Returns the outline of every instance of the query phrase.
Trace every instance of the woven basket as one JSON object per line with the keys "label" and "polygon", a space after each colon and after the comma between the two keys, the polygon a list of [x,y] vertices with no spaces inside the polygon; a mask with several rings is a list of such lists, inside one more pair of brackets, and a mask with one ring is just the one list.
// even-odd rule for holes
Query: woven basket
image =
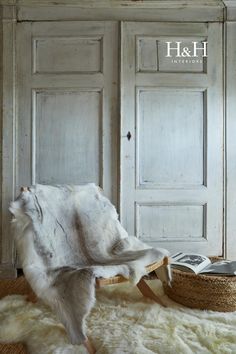
{"label": "woven basket", "polygon": [[[236,311],[236,277],[199,275],[178,270],[173,268],[172,273],[173,278],[172,287],[164,284],[164,291],[171,299],[185,306],[192,308],[203,309],[224,312]],[[211,257],[212,262],[223,258]]]}
{"label": "woven basket", "polygon": [[[19,295],[27,295],[27,299],[30,301],[35,302],[37,299],[36,295],[33,292],[26,280],[23,276],[22,276],[15,279],[10,279],[0,280],[0,299],[8,295],[18,294]],[[27,354],[27,350],[23,343],[19,343],[9,344],[0,343],[0,354]]]}
{"label": "woven basket", "polygon": [[8,295],[14,295],[12,294],[23,295],[27,295],[27,300],[31,301],[32,302],[36,302],[37,298],[24,276],[20,276],[20,277],[13,279],[4,279],[0,280],[0,299]]}
{"label": "woven basket", "polygon": [[27,350],[25,346],[24,345],[20,343],[15,343],[17,344],[0,344],[0,353],[3,354],[27,354]]}

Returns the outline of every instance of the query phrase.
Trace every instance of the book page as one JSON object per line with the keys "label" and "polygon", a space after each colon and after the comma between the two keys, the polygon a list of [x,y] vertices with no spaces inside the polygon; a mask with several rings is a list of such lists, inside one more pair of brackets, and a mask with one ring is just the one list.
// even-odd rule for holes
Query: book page
{"label": "book page", "polygon": [[176,265],[176,268],[184,267],[191,270],[195,273],[197,274],[202,270],[208,265],[212,263],[211,262],[209,258],[203,255],[196,254],[190,253],[184,253],[180,252],[170,257],[172,258],[172,262],[170,263],[175,267]]}
{"label": "book page", "polygon": [[236,261],[221,260],[223,261],[218,261],[214,263],[209,265],[204,269],[200,272],[202,273],[215,274],[229,275],[234,276],[236,275]]}

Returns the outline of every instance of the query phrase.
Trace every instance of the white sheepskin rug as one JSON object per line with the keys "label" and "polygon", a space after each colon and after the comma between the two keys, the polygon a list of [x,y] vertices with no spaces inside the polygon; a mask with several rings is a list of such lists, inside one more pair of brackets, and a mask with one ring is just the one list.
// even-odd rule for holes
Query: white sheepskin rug
{"label": "white sheepskin rug", "polygon": [[[111,286],[98,290],[96,305],[87,320],[88,333],[93,342],[98,354],[149,354],[153,353],[166,354],[190,354],[194,353],[201,354],[213,353],[220,354],[236,353],[236,312],[228,313],[221,313],[188,309],[176,304],[163,295],[161,286],[158,281],[151,281],[151,285],[157,293],[162,294],[162,299],[169,307],[165,308],[147,299],[143,298],[136,288],[128,284],[116,286]],[[0,300],[0,342],[26,342],[30,354],[76,354],[87,353],[83,347],[70,345],[62,325],[58,323],[54,315],[49,308],[40,303],[34,304],[27,302],[23,296],[13,295]]]}

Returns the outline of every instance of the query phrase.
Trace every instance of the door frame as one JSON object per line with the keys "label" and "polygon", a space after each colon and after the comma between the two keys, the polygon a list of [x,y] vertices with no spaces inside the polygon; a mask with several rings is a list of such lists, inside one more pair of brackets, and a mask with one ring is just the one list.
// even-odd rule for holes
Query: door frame
{"label": "door frame", "polygon": [[[15,96],[16,87],[15,72],[15,31],[17,21],[73,20],[108,20],[151,21],[222,22],[226,23],[225,28],[225,41],[231,24],[236,25],[236,6],[235,1],[229,0],[210,1],[200,0],[197,8],[192,1],[182,0],[183,9],[179,12],[175,1],[169,1],[170,7],[166,8],[162,1],[135,2],[131,0],[126,0],[126,4],[121,0],[116,2],[116,10],[109,0],[98,1],[70,0],[66,2],[62,0],[57,1],[57,5],[51,0],[36,3],[32,2],[33,6],[29,6],[29,0],[0,0],[0,47],[1,51],[0,58],[1,65],[0,82],[0,102],[2,106],[0,113],[0,129],[2,137],[1,148],[1,174],[0,178],[1,202],[1,220],[0,251],[0,277],[16,277],[15,262],[15,254],[14,245],[10,230],[10,216],[8,210],[9,202],[15,198],[15,133],[17,128],[15,119],[17,102]],[[234,138],[236,134],[236,120],[231,113],[235,106],[229,98],[232,93],[236,96],[235,76],[230,73],[230,65],[226,59],[226,54],[232,55],[233,46],[226,46],[224,52],[226,72],[225,106],[225,157],[226,168],[225,173],[225,202],[224,206],[225,214],[225,246],[224,255],[230,258],[236,258],[236,207],[235,203],[236,197],[235,183],[236,179],[236,165],[230,158],[235,157],[235,148]]]}

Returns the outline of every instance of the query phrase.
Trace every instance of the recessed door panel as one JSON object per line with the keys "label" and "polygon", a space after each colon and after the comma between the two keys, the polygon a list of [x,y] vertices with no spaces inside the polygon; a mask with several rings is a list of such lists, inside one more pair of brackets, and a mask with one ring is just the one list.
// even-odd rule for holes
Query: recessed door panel
{"label": "recessed door panel", "polygon": [[138,184],[140,188],[144,187],[157,188],[161,186],[177,188],[184,185],[195,186],[204,184],[203,172],[204,150],[203,128],[206,127],[204,116],[204,92],[190,89],[158,88],[160,89],[138,89],[137,116],[137,122],[136,126],[137,132],[136,143],[138,147],[138,153],[137,157],[138,161],[137,172],[139,173]]}
{"label": "recessed door panel", "polygon": [[39,73],[94,73],[102,71],[102,37],[48,37],[46,36],[41,38],[34,38],[33,43],[33,73]]}
{"label": "recessed door panel", "polygon": [[[170,240],[178,242],[199,241],[206,241],[205,226],[205,217],[206,209],[204,205],[185,205],[179,204],[173,205],[149,204],[151,205],[139,204],[136,211],[137,217],[137,224],[138,228],[137,233],[138,237],[145,242],[162,242],[166,240]],[[175,222],[170,222],[171,220]]]}
{"label": "recessed door panel", "polygon": [[91,182],[101,185],[100,174],[102,177],[102,160],[100,161],[102,154],[101,138],[100,136],[102,119],[101,114],[102,95],[100,91],[81,90],[59,90],[35,91],[35,113],[33,121],[33,127],[35,147],[35,154],[33,163],[34,171],[34,178],[38,183],[51,184],[61,184],[65,183],[80,184]]}

